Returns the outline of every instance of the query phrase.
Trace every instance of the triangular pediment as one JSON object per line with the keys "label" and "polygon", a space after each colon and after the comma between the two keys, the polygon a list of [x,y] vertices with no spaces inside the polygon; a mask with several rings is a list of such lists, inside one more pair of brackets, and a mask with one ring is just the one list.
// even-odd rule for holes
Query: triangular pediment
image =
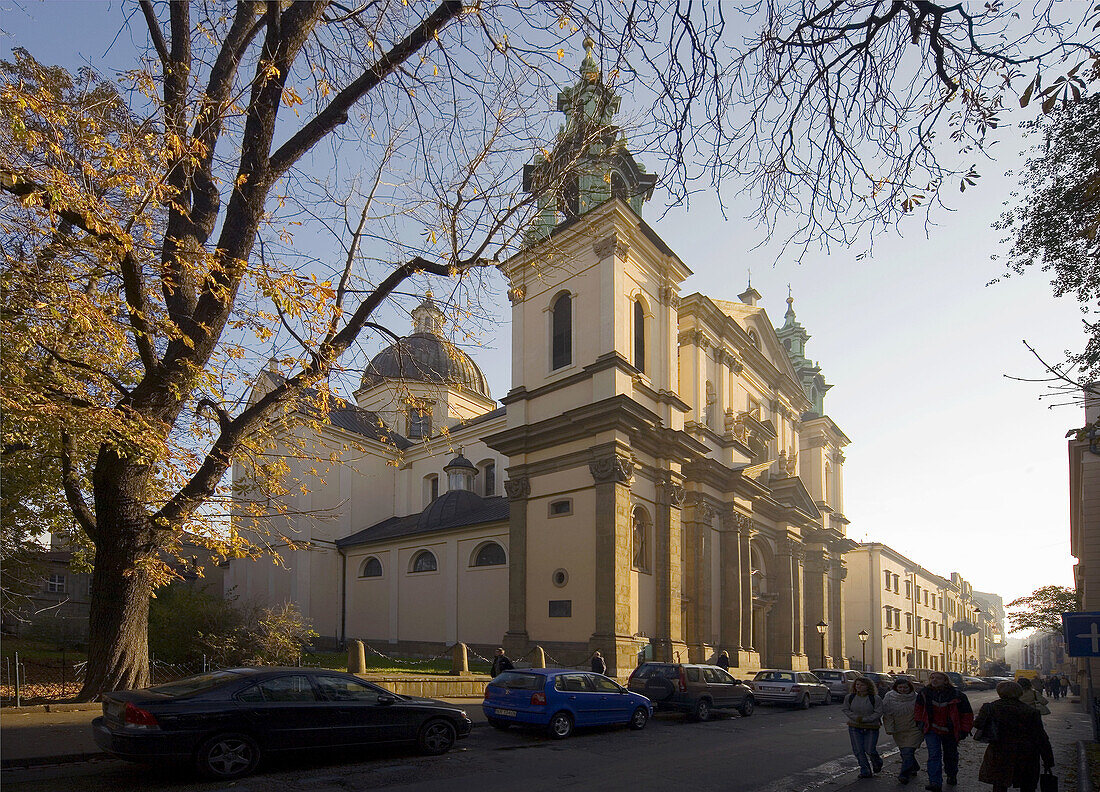
{"label": "triangular pediment", "polygon": [[735,301],[718,300],[709,298],[716,308],[735,322],[748,334],[750,330],[760,343],[759,350],[778,370],[798,384],[799,380],[784,346],[777,337],[776,332],[763,307],[749,305]]}
{"label": "triangular pediment", "polygon": [[799,476],[793,476],[780,479],[771,479],[768,485],[772,492],[772,497],[781,504],[791,507],[808,515],[816,520],[821,518],[821,513]]}

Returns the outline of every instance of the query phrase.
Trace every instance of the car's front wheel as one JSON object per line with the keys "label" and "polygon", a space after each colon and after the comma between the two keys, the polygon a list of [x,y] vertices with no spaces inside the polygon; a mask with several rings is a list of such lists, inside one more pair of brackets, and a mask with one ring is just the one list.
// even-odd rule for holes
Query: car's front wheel
{"label": "car's front wheel", "polygon": [[648,722],[649,718],[649,712],[645,707],[639,706],[634,711],[628,724],[630,729],[636,730],[640,730],[644,729]]}
{"label": "car's front wheel", "polygon": [[421,727],[417,740],[419,750],[426,755],[439,755],[447,752],[452,748],[457,738],[456,730],[450,722],[440,719],[435,719],[428,722]]}
{"label": "car's front wheel", "polygon": [[574,726],[572,717],[565,710],[554,714],[550,720],[548,727],[548,732],[551,737],[555,739],[564,739],[568,737],[572,734]]}
{"label": "car's front wheel", "polygon": [[196,762],[199,772],[206,777],[219,780],[229,780],[239,778],[252,773],[259,763],[261,752],[255,740],[245,734],[235,733],[225,733],[213,737],[203,743],[196,755]]}
{"label": "car's front wheel", "polygon": [[755,700],[751,697],[747,697],[743,703],[738,709],[739,712],[742,717],[748,717],[752,715],[755,709]]}

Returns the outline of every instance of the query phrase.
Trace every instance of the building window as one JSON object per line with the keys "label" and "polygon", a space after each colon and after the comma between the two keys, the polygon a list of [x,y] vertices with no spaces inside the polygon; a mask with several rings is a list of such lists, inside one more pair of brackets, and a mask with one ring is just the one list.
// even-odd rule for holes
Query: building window
{"label": "building window", "polygon": [[439,477],[435,474],[429,474],[423,478],[423,499],[425,508],[433,502],[439,496]]}
{"label": "building window", "polygon": [[487,462],[483,466],[484,497],[491,497],[495,495],[495,463],[491,462]]}
{"label": "building window", "polygon": [[472,566],[476,567],[489,566],[499,566],[507,563],[505,551],[501,545],[495,542],[489,542],[484,544],[476,551]]}
{"label": "building window", "polygon": [[64,593],[66,590],[66,576],[62,574],[51,574],[47,580],[47,591],[51,593]]}
{"label": "building window", "polygon": [[633,509],[632,532],[632,567],[638,571],[647,573],[651,570],[649,566],[648,545],[649,521],[646,510],[640,506]]}
{"label": "building window", "polygon": [[414,573],[433,572],[437,571],[437,560],[434,554],[430,551],[426,550],[422,550],[415,555],[410,566],[410,572]]}
{"label": "building window", "polygon": [[885,586],[888,591],[891,587],[892,574],[889,570],[884,572],[885,578]]}
{"label": "building window", "polygon": [[431,424],[431,411],[429,407],[421,406],[414,406],[409,408],[408,413],[408,429],[407,436],[410,438],[426,438],[431,436],[432,429]]}
{"label": "building window", "polygon": [[572,499],[559,499],[550,502],[548,506],[548,516],[552,518],[569,515],[573,513],[572,503]]}
{"label": "building window", "polygon": [[906,633],[913,633],[913,617],[912,613],[906,612]]}
{"label": "building window", "polygon": [[634,365],[639,371],[644,373],[646,369],[645,363],[646,357],[645,330],[645,309],[642,300],[639,298],[634,300]]}
{"label": "building window", "polygon": [[383,577],[383,568],[379,559],[370,555],[363,563],[361,567],[359,577],[363,578],[378,577]]}
{"label": "building window", "polygon": [[912,599],[912,582],[909,580],[905,580],[905,595],[906,599]]}
{"label": "building window", "polygon": [[556,370],[572,364],[572,299],[568,293],[563,293],[554,301],[552,309],[552,320],[551,369]]}
{"label": "building window", "polygon": [[899,593],[899,577],[896,573],[893,576],[893,590],[895,593]]}

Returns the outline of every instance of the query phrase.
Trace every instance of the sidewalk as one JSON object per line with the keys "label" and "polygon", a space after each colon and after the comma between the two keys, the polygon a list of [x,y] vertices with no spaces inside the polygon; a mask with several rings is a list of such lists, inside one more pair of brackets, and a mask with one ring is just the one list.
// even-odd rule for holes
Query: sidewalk
{"label": "sidewalk", "polygon": [[[83,705],[72,705],[73,709],[61,712],[46,712],[42,706],[0,709],[0,768],[22,766],[65,763],[103,757],[92,736],[91,721],[102,713],[102,704],[91,703]],[[463,708],[476,727],[487,724],[481,705],[482,697],[439,699]]]}
{"label": "sidewalk", "polygon": [[[1054,773],[1059,779],[1059,792],[1072,792],[1076,787],[1067,780],[1077,778],[1077,741],[1092,741],[1092,728],[1089,716],[1078,711],[1078,704],[1064,698],[1048,703],[1052,713],[1043,717],[1043,723],[1051,742],[1056,762]],[[900,758],[892,742],[887,738],[884,745],[880,741],[880,752],[892,754],[886,757],[884,771],[873,779],[854,779],[850,776],[836,781],[837,785],[827,788],[829,792],[851,791],[868,792],[885,792],[885,788],[901,790],[897,780]],[[987,746],[967,738],[959,745],[960,761],[957,790],[961,792],[992,790],[991,785],[978,782],[978,772]],[[928,755],[923,747],[917,750],[917,758],[923,770],[909,784],[906,789],[922,791],[927,783],[925,768]],[[945,792],[950,792],[951,787],[944,786]]]}

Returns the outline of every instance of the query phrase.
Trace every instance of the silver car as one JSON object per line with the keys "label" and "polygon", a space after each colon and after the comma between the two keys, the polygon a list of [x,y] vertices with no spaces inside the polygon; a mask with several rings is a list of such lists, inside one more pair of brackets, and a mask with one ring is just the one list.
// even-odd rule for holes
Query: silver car
{"label": "silver car", "polygon": [[763,670],[758,672],[750,684],[758,703],[768,703],[785,704],[807,710],[813,703],[830,704],[831,694],[828,686],[824,684],[812,673],[805,671],[783,670]]}
{"label": "silver car", "polygon": [[852,670],[836,669],[812,669],[812,673],[822,682],[828,686],[834,701],[842,701],[850,690],[852,681],[860,677],[860,672]]}

